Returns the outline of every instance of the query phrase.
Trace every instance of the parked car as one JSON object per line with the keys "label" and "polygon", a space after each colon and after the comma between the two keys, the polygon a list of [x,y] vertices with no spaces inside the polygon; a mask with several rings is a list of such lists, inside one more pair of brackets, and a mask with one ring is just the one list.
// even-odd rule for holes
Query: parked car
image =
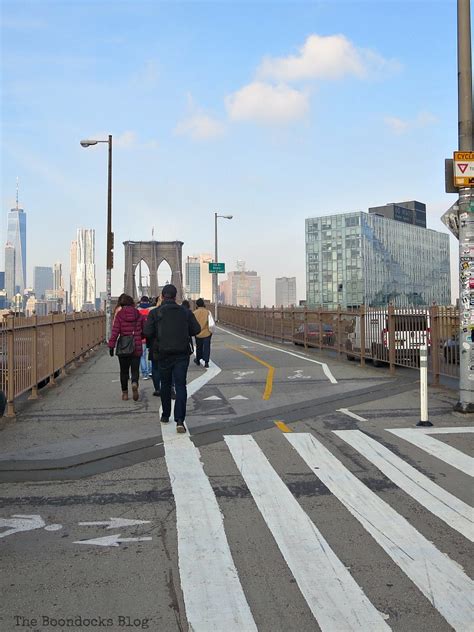
{"label": "parked car", "polygon": [[[334,341],[334,330],[330,325],[323,323],[307,323],[305,324],[301,324],[296,330],[294,334],[293,339],[295,345],[304,345],[305,337],[305,327],[306,329],[306,343],[312,345],[319,345],[321,340],[321,344],[326,345],[331,345]],[[320,336],[321,328],[322,326],[322,337]]]}

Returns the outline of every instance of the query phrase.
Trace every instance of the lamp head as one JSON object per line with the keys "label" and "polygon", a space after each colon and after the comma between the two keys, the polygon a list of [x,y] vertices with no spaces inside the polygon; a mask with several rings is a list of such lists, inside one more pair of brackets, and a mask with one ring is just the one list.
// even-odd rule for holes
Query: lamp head
{"label": "lamp head", "polygon": [[234,217],[231,215],[226,215],[224,216],[223,217],[230,220]]}
{"label": "lamp head", "polygon": [[82,140],[81,142],[80,140],[80,145],[85,148],[90,146],[93,145],[97,144],[98,141],[94,140]]}

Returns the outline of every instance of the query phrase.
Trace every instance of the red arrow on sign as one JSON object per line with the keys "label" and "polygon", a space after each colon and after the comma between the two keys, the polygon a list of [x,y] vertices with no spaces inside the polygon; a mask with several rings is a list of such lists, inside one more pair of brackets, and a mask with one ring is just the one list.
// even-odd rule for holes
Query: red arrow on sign
{"label": "red arrow on sign", "polygon": [[457,163],[458,168],[460,169],[463,174],[466,170],[468,166],[468,163]]}

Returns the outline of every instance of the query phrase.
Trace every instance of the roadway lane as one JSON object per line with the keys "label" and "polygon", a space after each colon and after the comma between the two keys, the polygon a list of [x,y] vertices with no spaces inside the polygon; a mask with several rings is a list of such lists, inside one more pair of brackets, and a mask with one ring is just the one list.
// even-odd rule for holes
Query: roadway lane
{"label": "roadway lane", "polygon": [[[417,418],[417,392],[390,395],[387,373],[329,360],[328,372],[319,364],[222,333],[214,339],[213,357],[218,368],[192,370],[190,434],[177,436],[172,425],[163,427],[164,456],[81,480],[1,484],[0,489],[0,554],[2,558],[0,630],[90,630],[92,618],[96,629],[170,631],[297,631],[386,630],[426,632],[469,631],[474,620],[472,601],[472,473],[469,467],[473,435],[470,426],[453,414],[444,394],[430,410],[436,434],[392,432],[413,429]],[[434,452],[423,436],[438,442]],[[292,411],[276,418],[274,411]],[[271,393],[269,386],[270,367],[273,371]]]}

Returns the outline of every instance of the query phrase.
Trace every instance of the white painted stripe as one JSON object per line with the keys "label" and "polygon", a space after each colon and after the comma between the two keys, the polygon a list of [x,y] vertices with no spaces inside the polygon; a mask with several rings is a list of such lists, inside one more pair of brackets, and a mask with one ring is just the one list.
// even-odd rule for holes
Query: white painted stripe
{"label": "white painted stripe", "polygon": [[342,409],[337,409],[337,412],[340,412],[349,416],[359,421],[367,421],[366,419],[360,416],[346,408],[340,408]]}
{"label": "white painted stripe", "polygon": [[324,484],[347,508],[394,561],[400,567],[455,630],[465,632],[470,629],[474,620],[474,582],[465,574],[460,566],[439,550],[390,506],[361,482],[313,436],[307,433],[302,434],[288,433],[285,437]]}
{"label": "white painted stripe", "polygon": [[323,632],[348,631],[372,632],[390,629],[379,612],[375,608],[332,550],[327,542],[272,467],[251,435],[236,435],[223,437],[258,507],[313,614]]}
{"label": "white painted stripe", "polygon": [[442,460],[455,468],[470,476],[474,476],[474,459],[466,454],[449,445],[422,432],[418,432],[419,428],[401,428],[399,429],[386,429],[391,433],[398,436],[439,459]]}
{"label": "white painted stripe", "polygon": [[327,364],[290,351],[259,342],[252,340],[240,335],[225,329],[219,325],[218,329],[225,333],[260,346],[290,355],[306,361],[314,363],[320,365],[322,368],[324,373],[331,383],[337,384],[337,381],[332,374]]}
{"label": "white painted stripe", "polygon": [[[178,565],[189,629],[195,632],[244,632],[258,632],[242,588],[225,533],[222,514],[209,481],[203,469],[199,452],[190,439],[188,434],[176,434],[176,424],[171,421],[167,424],[161,424],[165,451],[165,457],[175,501],[178,545]],[[220,368],[210,362],[210,369],[188,385],[188,398],[220,372]]]}
{"label": "white painted stripe", "polygon": [[427,509],[471,541],[474,541],[474,511],[469,505],[448,492],[400,458],[384,446],[372,438],[358,430],[332,431],[359,452],[399,487]]}
{"label": "white painted stripe", "polygon": [[474,433],[474,427],[428,427],[424,428],[417,428],[417,430],[425,434],[446,434],[469,433]]}

